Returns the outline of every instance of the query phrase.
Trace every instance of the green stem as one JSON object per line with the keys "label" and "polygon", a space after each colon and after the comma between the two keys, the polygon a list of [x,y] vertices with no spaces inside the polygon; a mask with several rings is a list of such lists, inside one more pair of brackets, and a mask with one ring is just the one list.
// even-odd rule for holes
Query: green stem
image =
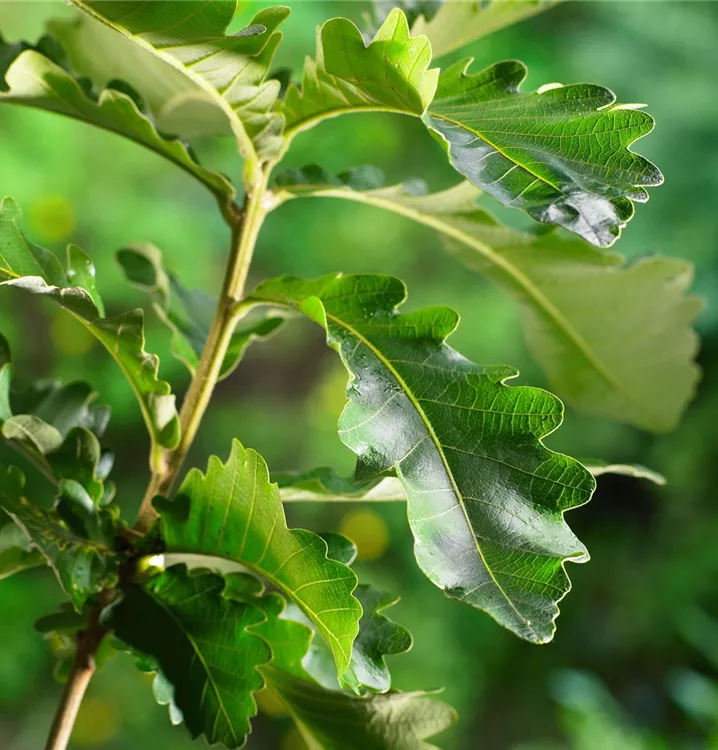
{"label": "green stem", "polygon": [[267,192],[268,174],[263,173],[246,200],[244,212],[232,221],[231,249],[222,291],[208,337],[197,368],[186,395],[179,415],[181,432],[180,441],[175,449],[164,451],[158,468],[152,476],[136,520],[135,529],[145,533],[157,516],[151,504],[156,495],[169,495],[195,438],[220,375],[223,362],[237,323],[245,312],[239,304],[243,297],[247,277],[259,231],[268,211]]}

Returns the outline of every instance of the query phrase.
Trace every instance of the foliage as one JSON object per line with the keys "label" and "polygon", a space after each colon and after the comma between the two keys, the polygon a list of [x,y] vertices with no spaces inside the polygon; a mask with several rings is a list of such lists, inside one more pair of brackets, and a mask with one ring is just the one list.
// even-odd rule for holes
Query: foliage
{"label": "foliage", "polygon": [[[15,398],[8,344],[0,338],[0,416],[3,438],[52,484],[55,499],[49,505],[27,491],[19,468],[2,468],[0,507],[26,538],[0,548],[0,576],[47,563],[75,609],[43,618],[41,631],[69,631],[78,652],[66,688],[71,695],[108,633],[156,677],[155,696],[190,733],[233,749],[244,744],[257,708],[255,695],[266,689],[287,708],[308,748],[422,750],[455,720],[455,712],[430,692],[393,690],[386,657],[408,651],[412,636],[384,613],[398,598],[358,580],[353,543],[341,536],[288,527],[282,502],[404,502],[418,567],[447,596],[482,610],[526,642],[545,643],[553,638],[559,603],[571,588],[564,562],[585,562],[589,553],[565,522],[563,513],[589,501],[599,474],[622,473],[661,482],[663,477],[645,468],[595,460],[580,462],[543,444],[564,420],[563,402],[542,388],[506,384],[519,373],[509,365],[478,366],[445,343],[458,326],[458,313],[444,306],[399,313],[407,288],[394,276],[333,274],[310,281],[282,275],[245,291],[254,247],[265,218],[283,204],[304,197],[333,197],[375,206],[436,230],[463,265],[487,277],[520,304],[531,349],[557,391],[579,409],[657,432],[675,427],[698,380],[692,324],[701,306],[685,293],[693,273],[686,261],[656,257],[633,262],[601,249],[610,246],[663,175],[629,147],[653,128],[653,120],[634,105],[616,105],[613,92],[595,85],[545,86],[533,94],[519,91],[527,69],[517,61],[499,62],[473,74],[466,59],[439,69],[432,62],[462,44],[544,9],[553,3],[484,3],[467,12],[456,4],[407,3],[388,12],[368,41],[350,19],[332,18],[318,30],[316,55],[283,94],[271,66],[289,8],[265,8],[236,34],[228,31],[237,9],[234,0],[148,3],[70,0],[82,16],[34,45],[0,43],[0,104],[17,104],[64,114],[132,140],[183,169],[214,196],[232,237],[222,290],[216,298],[188,288],[166,267],[160,249],[146,243],[122,247],[116,255],[127,281],[149,293],[153,308],[172,333],[172,353],[192,375],[179,415],[169,383],[159,377],[159,357],[146,352],[143,310],[107,317],[91,260],[75,245],[68,246],[66,266],[27,238],[15,200],[0,203],[0,284],[58,304],[105,347],[134,391],[150,437],[151,480],[133,528],[123,521],[108,478],[113,456],[101,443],[108,416],[85,383],[31,385],[26,396]],[[234,439],[227,463],[212,455],[205,474],[194,467],[174,489],[218,381],[234,372],[247,348],[301,315],[320,325],[348,371],[347,402],[339,424],[339,437],[357,456],[355,476],[345,480],[328,468],[271,478],[263,457]],[[399,113],[420,120],[464,181],[435,194],[416,181],[386,189],[376,168],[351,169],[337,176],[318,166],[274,174],[298,135],[328,118],[363,112]],[[242,185],[203,165],[193,147],[197,138],[229,134],[244,163]],[[492,199],[552,228],[503,224],[484,206]],[[64,749],[69,736],[57,721],[47,747]]]}

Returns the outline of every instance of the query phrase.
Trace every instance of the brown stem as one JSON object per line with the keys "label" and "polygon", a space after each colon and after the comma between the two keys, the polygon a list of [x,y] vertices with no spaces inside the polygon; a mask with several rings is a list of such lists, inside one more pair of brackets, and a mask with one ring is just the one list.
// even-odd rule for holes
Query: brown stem
{"label": "brown stem", "polygon": [[62,698],[55,715],[46,745],[44,750],[66,750],[80,706],[88,685],[96,669],[95,655],[106,633],[105,629],[99,624],[99,617],[100,609],[90,611],[90,621],[87,629],[79,634],[77,651],[68,681],[63,692]]}

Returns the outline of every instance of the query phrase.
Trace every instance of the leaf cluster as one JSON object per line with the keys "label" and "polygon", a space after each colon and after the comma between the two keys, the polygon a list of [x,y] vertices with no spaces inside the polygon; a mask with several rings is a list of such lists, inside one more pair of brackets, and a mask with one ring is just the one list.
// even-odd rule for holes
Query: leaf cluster
{"label": "leaf cluster", "polygon": [[[41,383],[15,390],[9,344],[0,336],[0,432],[27,470],[38,469],[52,486],[52,502],[29,496],[19,467],[1,467],[0,578],[46,563],[53,571],[72,604],[38,621],[38,630],[101,641],[111,632],[115,647],[131,652],[141,670],[155,673],[155,696],[190,733],[235,749],[245,743],[262,689],[283,702],[310,749],[430,750],[429,740],[454,722],[454,711],[430,693],[393,691],[387,658],[410,650],[412,636],[385,614],[398,598],[358,582],[353,543],[340,535],[289,528],[283,506],[289,502],[404,502],[419,568],[447,596],[486,612],[505,628],[535,644],[552,640],[559,603],[571,588],[564,564],[588,561],[588,552],[563,519],[565,513],[589,501],[598,475],[613,472],[664,482],[650,469],[577,459],[550,450],[543,441],[563,423],[561,399],[541,388],[511,385],[515,368],[475,364],[446,343],[459,324],[459,314],[444,306],[402,311],[408,291],[399,279],[381,275],[328,275],[312,280],[281,276],[244,291],[255,240],[268,213],[301,198],[340,198],[381,209],[436,231],[450,256],[503,290],[520,305],[528,344],[556,392],[578,409],[656,432],[675,427],[698,382],[693,325],[701,304],[687,294],[693,270],[685,261],[655,256],[630,263],[609,248],[663,175],[630,147],[653,128],[653,120],[637,105],[617,104],[614,93],[598,85],[549,85],[523,92],[526,67],[507,60],[474,72],[470,58],[441,69],[435,61],[463,44],[556,4],[550,1],[427,2],[377,3],[370,33],[344,18],[329,19],[318,31],[316,53],[284,91],[271,66],[289,8],[264,8],[236,33],[227,32],[238,8],[235,1],[69,0],[81,13],[34,44],[0,42],[0,102],[51,111],[114,132],[168,159],[212,193],[232,234],[231,256],[221,293],[214,297],[183,283],[155,246],[141,242],[119,249],[116,258],[128,282],[146,292],[154,312],[172,333],[172,352],[193,377],[179,415],[170,384],[159,377],[159,358],[145,350],[143,309],[107,315],[91,259],[70,244],[65,264],[25,236],[19,206],[9,197],[0,202],[0,285],[56,303],[94,335],[129,382],[150,436],[152,480],[143,507],[146,516],[129,529],[114,501],[113,453],[103,442],[109,415],[88,383]],[[262,456],[234,441],[226,462],[212,455],[205,472],[193,467],[175,492],[174,485],[217,381],[233,373],[250,343],[263,341],[298,315],[317,323],[347,370],[347,401],[337,432],[357,458],[355,476],[343,479],[327,468],[271,476]],[[297,136],[329,118],[363,112],[387,112],[416,117],[460,177],[455,187],[433,194],[420,179],[386,187],[380,169],[364,165],[333,176],[320,166],[275,171]],[[191,144],[209,135],[233,138],[245,163],[242,186],[200,163]],[[495,219],[490,201],[520,211],[536,222],[521,230]]]}

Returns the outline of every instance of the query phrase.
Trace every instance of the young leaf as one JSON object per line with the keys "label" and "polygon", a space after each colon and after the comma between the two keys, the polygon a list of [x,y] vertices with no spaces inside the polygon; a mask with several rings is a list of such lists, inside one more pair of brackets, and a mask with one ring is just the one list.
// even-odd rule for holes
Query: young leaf
{"label": "young leaf", "polygon": [[399,480],[394,477],[384,477],[357,483],[353,478],[345,478],[340,476],[330,468],[323,467],[301,474],[282,473],[273,475],[273,479],[278,483],[282,502],[388,502],[405,501],[406,497],[402,489]]}
{"label": "young leaf", "polygon": [[434,59],[443,56],[469,43],[496,31],[554,7],[560,0],[485,0],[481,2],[457,2],[445,0],[428,20],[425,14],[419,15],[412,27],[412,33],[425,35],[430,42]]}
{"label": "young leaf", "polygon": [[467,72],[472,60],[463,60],[442,73],[433,102],[422,120],[445,141],[451,164],[472,183],[506,205],[524,210],[539,222],[561,225],[599,247],[611,246],[634,213],[633,201],[644,202],[648,199],[647,187],[662,184],[663,175],[652,163],[629,150],[630,145],[653,130],[653,119],[634,105],[615,105],[615,94],[604,87],[586,84],[544,87],[535,93],[523,93],[519,89],[527,74],[526,66],[517,61],[500,62],[472,75]]}
{"label": "young leaf", "polygon": [[136,394],[141,410],[154,444],[170,448],[175,445],[179,437],[179,422],[169,384],[158,379],[159,358],[144,351],[143,311],[137,310],[112,318],[102,317],[91,294],[85,288],[71,285],[68,279],[79,262],[86,265],[87,259],[77,247],[69,250],[69,272],[65,272],[57,259],[49,251],[31,244],[23,234],[19,206],[8,197],[0,203],[0,284],[19,288],[32,294],[49,298],[57,302],[87,328],[109,352],[117,362]]}
{"label": "young leaf", "polygon": [[[15,103],[65,115],[118,134],[138,143],[168,159],[200,181],[211,191],[224,209],[235,196],[235,189],[225,177],[201,166],[181,140],[161,134],[151,117],[142,111],[139,98],[124,85],[113,82],[97,93],[92,90],[87,79],[77,79],[69,69],[63,51],[51,37],[43,37],[35,48],[24,45],[9,45],[0,38],[0,59],[11,60],[6,68],[0,66],[0,75],[5,72],[5,84],[0,80],[0,102]],[[88,287],[78,280],[75,285]]]}
{"label": "young leaf", "polygon": [[[245,576],[232,575],[227,577],[228,596],[249,602],[262,609],[267,619],[252,629],[272,648],[271,664],[259,667],[268,688],[287,706],[309,748],[319,750],[437,750],[423,740],[441,732],[455,721],[456,715],[452,708],[431,698],[426,692],[404,693],[393,692],[382,695],[355,696],[320,686],[304,667],[311,660],[310,645],[313,640],[313,630],[300,622],[290,619],[280,595],[272,594],[261,596],[261,591]],[[397,626],[389,625],[399,637],[402,645],[406,645],[406,637]]]}
{"label": "young leaf", "polygon": [[[583,411],[655,431],[673,429],[693,395],[700,372],[693,360],[698,340],[690,325],[703,307],[698,299],[684,294],[692,279],[692,265],[686,261],[655,256],[628,265],[618,253],[597,251],[583,242],[554,233],[529,233],[506,228],[477,203],[482,192],[465,182],[440,193],[422,196],[407,192],[402,186],[363,192],[316,184],[298,184],[285,188],[285,196],[317,195],[358,201],[388,210],[441,232],[451,253],[467,267],[486,276],[520,302],[527,344],[558,394]],[[317,179],[321,174],[314,170],[308,174]]]}
{"label": "young leaf", "polygon": [[420,568],[448,595],[482,609],[520,636],[536,643],[552,639],[559,601],[570,588],[564,566],[565,560],[584,561],[589,556],[565,523],[563,513],[588,501],[595,486],[594,478],[574,459],[549,451],[540,440],[561,425],[563,410],[560,400],[539,388],[505,386],[504,381],[518,374],[507,366],[480,368],[443,343],[457,326],[458,314],[447,308],[429,308],[401,316],[396,309],[406,297],[404,285],[395,278],[378,276],[329,276],[311,282],[287,277],[263,283],[249,299],[292,306],[326,328],[328,344],[339,351],[350,374],[349,401],[340,421],[340,437],[359,457],[356,474],[361,480],[395,470],[408,499],[409,520],[415,539],[415,551]]}
{"label": "young leaf", "polygon": [[174,501],[156,500],[154,505],[161,514],[161,529],[168,553],[188,553],[221,557],[235,561],[263,577],[298,605],[308,616],[331,648],[340,677],[349,666],[352,644],[358,631],[361,607],[352,594],[357,584],[356,576],[348,567],[326,557],[327,545],[320,537],[308,531],[288,528],[276,485],[270,484],[266,464],[256,452],[244,449],[235,439],[228,461],[224,465],[215,455],[210,458],[206,475],[195,469],[189,472]]}
{"label": "young leaf", "polygon": [[286,117],[288,138],[326,118],[349,112],[366,111],[389,111],[422,115],[433,98],[437,83],[439,70],[427,70],[431,59],[431,50],[426,38],[411,38],[406,18],[401,10],[395,9],[390,13],[370,44],[366,47],[358,28],[348,19],[336,18],[325,23],[320,32],[316,60],[306,58],[301,89],[290,85],[284,100],[282,110]]}
{"label": "young leaf", "polygon": [[157,663],[163,675],[173,688],[172,700],[179,710],[192,737],[205,736],[209,744],[220,742],[229,749],[242,747],[250,730],[249,719],[256,714],[256,703],[252,694],[263,687],[263,680],[257,668],[271,660],[271,650],[251,629],[265,618],[258,608],[223,597],[224,579],[212,573],[189,574],[183,566],[175,566],[142,584],[124,585],[121,597],[103,612],[102,622],[124,643]]}
{"label": "young leaf", "polygon": [[[179,278],[164,267],[161,251],[153,245],[143,244],[124,248],[117,253],[117,259],[127,279],[134,285],[149,292],[155,311],[172,332],[172,352],[194,375],[217,308],[217,299],[203,292],[186,288]],[[220,379],[224,378],[233,372],[241,360],[248,346],[257,339],[268,339],[283,323],[285,318],[268,311],[257,311],[240,320],[236,327],[223,362]]]}
{"label": "young leaf", "polygon": [[268,158],[281,147],[282,116],[272,110],[281,87],[277,80],[265,80],[281,35],[275,32],[290,11],[282,7],[265,8],[257,13],[249,26],[236,34],[226,35],[226,29],[236,12],[237,0],[224,0],[208,3],[204,0],[189,0],[182,2],[147,3],[142,0],[128,0],[124,2],[107,2],[103,0],[71,0],[71,4],[126,36],[146,52],[165,62],[186,77],[189,89],[179,93],[179,99],[166,104],[163,123],[168,126],[168,108],[175,108],[169,123],[181,122],[185,117],[193,120],[195,134],[201,121],[209,122],[210,132],[216,132],[219,121],[235,135],[241,152],[247,159]]}
{"label": "young leaf", "polygon": [[[89,597],[115,585],[118,579],[118,562],[112,551],[114,522],[107,511],[97,508],[76,482],[65,488],[56,509],[44,510],[31,504],[23,495],[24,475],[14,467],[0,467],[0,506],[26,535],[33,549],[37,549],[54,571],[60,584],[70,598],[78,613]],[[67,519],[74,523],[74,532],[68,526]]]}

